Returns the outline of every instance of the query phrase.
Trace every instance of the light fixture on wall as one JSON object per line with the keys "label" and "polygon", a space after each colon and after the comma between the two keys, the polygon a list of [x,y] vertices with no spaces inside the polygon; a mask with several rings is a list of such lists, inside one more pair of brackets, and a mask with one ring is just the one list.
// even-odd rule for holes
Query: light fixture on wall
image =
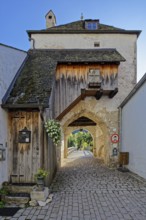
{"label": "light fixture on wall", "polygon": [[6,156],[6,152],[4,148],[3,149],[3,144],[0,144],[0,161],[1,161],[5,160]]}

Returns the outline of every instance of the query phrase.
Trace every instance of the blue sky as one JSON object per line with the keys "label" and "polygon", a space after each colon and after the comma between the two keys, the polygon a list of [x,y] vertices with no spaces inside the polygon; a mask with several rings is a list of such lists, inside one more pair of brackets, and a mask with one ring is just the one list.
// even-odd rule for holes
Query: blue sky
{"label": "blue sky", "polygon": [[37,30],[45,28],[45,16],[47,12],[51,9],[53,10],[56,16],[57,20],[57,25],[64,24],[70,22],[75,21],[80,19],[81,13],[83,13],[85,19],[91,18],[92,19],[100,19],[101,23],[129,30],[143,30],[138,40],[137,47],[138,57],[138,81],[146,71],[146,0],[80,0],[16,0],[0,0],[0,43],[15,47],[20,49],[27,50],[29,49],[29,43],[27,34],[25,30]]}

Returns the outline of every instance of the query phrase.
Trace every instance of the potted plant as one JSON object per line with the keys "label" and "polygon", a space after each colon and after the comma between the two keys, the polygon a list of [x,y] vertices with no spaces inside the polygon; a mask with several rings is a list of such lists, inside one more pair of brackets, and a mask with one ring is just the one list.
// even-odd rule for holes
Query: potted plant
{"label": "potted plant", "polygon": [[37,184],[37,185],[39,189],[43,189],[44,187],[44,181],[45,177],[47,177],[49,173],[49,172],[42,168],[39,168],[36,174],[35,173],[35,177]]}
{"label": "potted plant", "polygon": [[0,191],[0,201],[1,201],[6,197],[4,196],[8,195],[8,193],[9,193],[7,189],[3,188],[1,188]]}

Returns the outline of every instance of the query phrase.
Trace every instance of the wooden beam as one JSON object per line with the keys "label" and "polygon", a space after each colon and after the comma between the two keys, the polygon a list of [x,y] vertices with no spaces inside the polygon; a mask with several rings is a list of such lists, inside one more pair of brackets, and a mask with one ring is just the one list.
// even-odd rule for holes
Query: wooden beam
{"label": "wooden beam", "polygon": [[117,93],[118,92],[118,88],[114,88],[116,89],[112,91],[109,93],[109,98],[113,98]]}
{"label": "wooden beam", "polygon": [[103,93],[103,90],[101,88],[100,90],[96,92],[95,98],[98,100],[102,97]]}

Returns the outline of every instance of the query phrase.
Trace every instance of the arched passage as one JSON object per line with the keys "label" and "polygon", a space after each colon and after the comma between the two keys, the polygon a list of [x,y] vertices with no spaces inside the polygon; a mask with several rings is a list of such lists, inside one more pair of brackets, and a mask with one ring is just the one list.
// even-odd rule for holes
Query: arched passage
{"label": "arched passage", "polygon": [[93,154],[94,156],[104,160],[105,163],[107,163],[108,159],[109,151],[108,144],[109,136],[107,127],[104,121],[99,117],[95,115],[91,112],[89,112],[86,110],[85,110],[78,113],[74,113],[71,118],[64,118],[61,122],[63,134],[62,151],[62,159],[67,157],[67,141],[70,134],[71,133],[75,130],[80,129],[85,129],[89,131],[92,134],[93,138]]}

